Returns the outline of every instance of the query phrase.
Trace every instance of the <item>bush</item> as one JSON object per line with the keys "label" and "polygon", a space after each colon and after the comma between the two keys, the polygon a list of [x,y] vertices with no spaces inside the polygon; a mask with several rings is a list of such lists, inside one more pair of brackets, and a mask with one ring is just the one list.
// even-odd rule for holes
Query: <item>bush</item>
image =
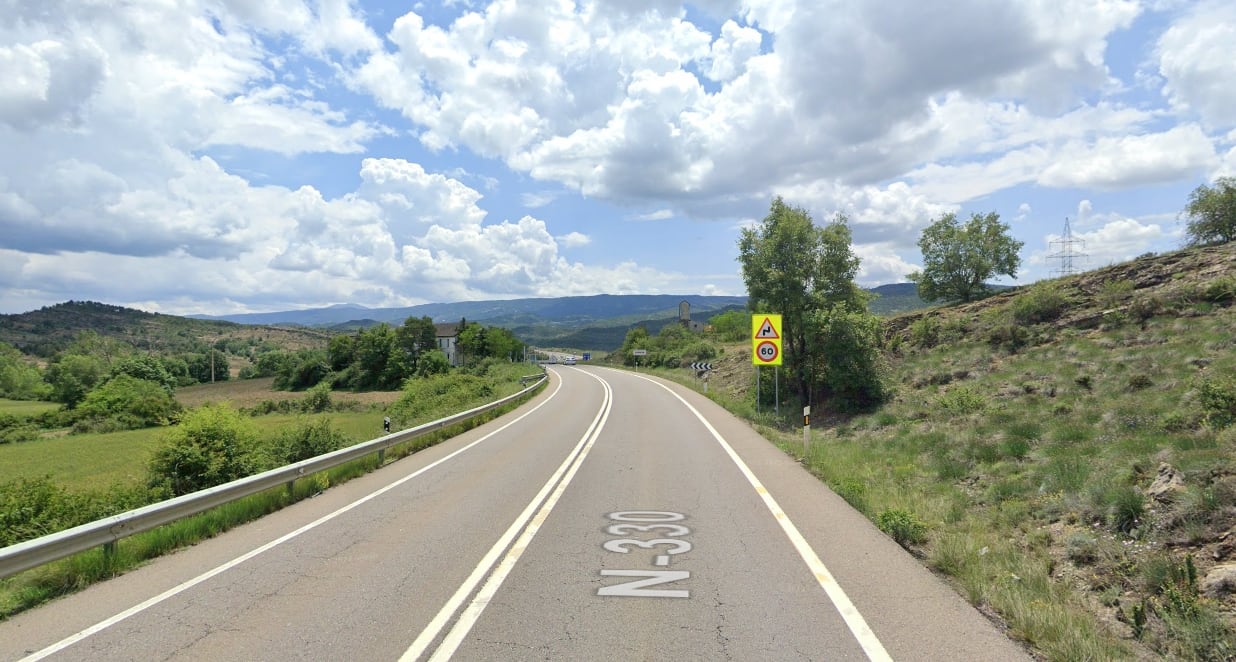
{"label": "bush", "polygon": [[937,405],[944,411],[953,415],[967,415],[985,410],[988,405],[986,397],[970,386],[958,386],[941,395],[937,400]]}
{"label": "bush", "polygon": [[808,342],[813,348],[811,354],[821,357],[814,370],[821,388],[821,395],[835,403],[842,409],[859,410],[870,409],[888,400],[892,394],[885,377],[885,369],[880,352],[882,325],[879,318],[865,311],[850,311],[837,304],[828,310],[812,312],[809,319]]}
{"label": "bush", "polygon": [[927,526],[912,513],[899,509],[890,509],[881,512],[876,519],[877,527],[891,537],[899,544],[905,547],[911,544],[920,544],[926,540]]}
{"label": "bush", "polygon": [[104,420],[111,419],[118,422],[122,429],[147,427],[167,423],[179,410],[179,405],[171,393],[160,383],[135,377],[122,372],[90,391],[76,409],[78,417],[82,419]]}
{"label": "bush", "polygon": [[302,407],[304,411],[311,413],[318,413],[326,411],[330,409],[332,404],[331,395],[331,385],[325,381],[310,388],[302,401]]}
{"label": "bush", "polygon": [[1067,307],[1069,303],[1068,299],[1058,285],[1054,283],[1041,283],[1032,287],[1027,291],[1014,298],[1010,305],[1013,320],[1021,324],[1032,324],[1050,321],[1059,317]]}
{"label": "bush", "polygon": [[491,400],[495,391],[490,379],[463,373],[455,373],[408,380],[399,399],[391,405],[388,411],[393,423],[401,428],[432,420],[438,415],[457,413]]}
{"label": "bush", "polygon": [[940,333],[941,331],[939,321],[933,317],[924,316],[911,324],[909,328],[910,342],[915,346],[922,349],[928,349],[937,345],[940,341]]}
{"label": "bush", "polygon": [[1201,381],[1198,386],[1200,402],[1206,424],[1216,428],[1225,428],[1236,422],[1236,380],[1230,377],[1214,376]]}
{"label": "bush", "polygon": [[1133,282],[1125,279],[1104,282],[1098,294],[1098,299],[1100,306],[1106,309],[1116,308],[1130,296],[1134,288]]}
{"label": "bush", "polygon": [[186,413],[179,425],[168,430],[150,462],[148,469],[148,485],[153,488],[167,489],[174,497],[225,483],[249,475],[255,466],[256,434],[250,423],[228,405],[207,405]]}
{"label": "bush", "polygon": [[1152,294],[1134,297],[1129,305],[1128,310],[1129,315],[1139,322],[1143,322],[1155,316],[1163,313],[1167,308],[1166,304],[1161,296]]}
{"label": "bush", "polygon": [[292,428],[283,430],[268,442],[266,450],[267,456],[262,469],[276,468],[321,455],[349,445],[353,442],[347,435],[333,429],[329,418],[322,417],[315,420],[303,420]]}
{"label": "bush", "polygon": [[158,498],[143,488],[130,486],[115,485],[105,490],[95,490],[79,493],[71,492],[56,484],[48,476],[30,479],[26,478],[0,483],[0,548],[60,531],[154,502]]}
{"label": "bush", "polygon": [[1028,344],[1030,340],[1030,333],[1023,325],[1010,321],[995,323],[988,332],[988,343],[995,348],[1002,348],[1010,352],[1015,352]]}

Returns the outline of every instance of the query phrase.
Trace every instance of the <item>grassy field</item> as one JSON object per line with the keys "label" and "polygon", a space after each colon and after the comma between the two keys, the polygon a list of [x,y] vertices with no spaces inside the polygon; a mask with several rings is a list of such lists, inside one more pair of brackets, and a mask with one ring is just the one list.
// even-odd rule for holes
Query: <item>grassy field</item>
{"label": "grassy field", "polygon": [[[137,484],[145,480],[146,462],[165,432],[166,428],[149,428],[100,434],[50,435],[33,442],[0,445],[0,482],[22,477],[50,476],[56,483],[75,490],[104,489],[115,483]],[[363,409],[313,414],[272,414],[252,418],[262,435],[272,435],[303,417],[329,417],[333,428],[347,435],[357,442],[375,438],[382,435],[382,407],[398,399],[399,392],[332,393],[332,400],[339,403],[357,403]],[[253,407],[264,401],[300,400],[305,394],[272,390],[270,379],[221,382],[185,388],[177,392],[177,398],[186,407],[199,406],[208,402],[229,402],[236,408]],[[21,403],[5,400],[28,414],[59,406],[51,403]]]}
{"label": "grassy field", "polygon": [[[238,408],[251,408],[265,401],[299,400],[304,397],[304,393],[273,390],[273,378],[259,378],[247,380],[234,380],[192,386],[176,390],[176,400],[186,407],[194,407],[211,402],[227,402]],[[376,391],[362,393],[340,392],[332,392],[332,400],[341,403],[355,403],[361,405],[385,406],[399,398],[400,391]]]}
{"label": "grassy field", "polygon": [[50,437],[23,443],[0,445],[0,483],[19,478],[32,478],[48,475],[56,483],[75,490],[104,489],[115,483],[136,484],[144,480],[146,459],[158,443],[160,429],[144,429],[101,434],[90,434]]}
{"label": "grassy field", "polygon": [[0,398],[0,415],[27,416],[37,415],[47,411],[56,410],[60,405],[57,403],[33,401],[25,401],[11,400]]}

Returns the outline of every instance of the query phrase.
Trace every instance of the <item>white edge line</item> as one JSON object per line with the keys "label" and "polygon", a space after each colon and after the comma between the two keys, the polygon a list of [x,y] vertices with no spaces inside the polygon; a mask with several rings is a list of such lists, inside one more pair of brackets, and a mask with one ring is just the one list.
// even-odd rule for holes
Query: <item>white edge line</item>
{"label": "white edge line", "polygon": [[[601,379],[593,375],[605,387],[606,397],[600,409],[580,441],[528,505],[482,558],[475,568],[400,658],[400,662],[414,662],[424,654],[465,600],[493,568],[500,554],[510,545],[511,541],[526,523],[563,475],[569,470],[572,476],[594,441],[608,416],[611,398],[609,386]],[[522,553],[521,545],[525,548],[554,504],[548,501],[538,516],[534,527],[531,523],[502,563],[506,568],[495,584],[495,579],[501,568],[491,575],[480,593],[470,604],[433,654],[431,660],[449,659],[480,615],[488,601],[496,591]],[[562,493],[559,489],[554,493],[553,502]],[[559,485],[563,490],[569,477]],[[486,594],[485,601],[481,603],[481,594]]]}
{"label": "white edge line", "polygon": [[405,477],[253,550],[161,593],[149,599],[45,648],[19,660],[19,662],[35,662],[55,653],[214,577],[254,557],[290,540],[399,486],[450,460],[499,433],[530,415],[549,402],[561,390],[561,380],[547,398],[516,418],[476,440]]}
{"label": "white edge line", "polygon": [[892,659],[863,617],[811,546],[764,486],[731,446],[701,413],[678,393],[661,382],[638,374],[630,373],[639,378],[660,386],[684,404],[708,430],[737,466],[761,498],[830,599],[869,659],[875,662],[891,662]]}

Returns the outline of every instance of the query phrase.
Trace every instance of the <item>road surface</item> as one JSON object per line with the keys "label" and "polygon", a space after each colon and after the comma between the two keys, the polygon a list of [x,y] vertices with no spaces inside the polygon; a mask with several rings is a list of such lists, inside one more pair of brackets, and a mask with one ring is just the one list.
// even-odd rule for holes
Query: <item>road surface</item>
{"label": "road surface", "polygon": [[551,367],[551,384],[538,397],[506,416],[272,515],[0,624],[0,660],[917,660],[1027,660],[1021,648],[849,506],[746,425],[693,391],[642,375],[582,365]]}

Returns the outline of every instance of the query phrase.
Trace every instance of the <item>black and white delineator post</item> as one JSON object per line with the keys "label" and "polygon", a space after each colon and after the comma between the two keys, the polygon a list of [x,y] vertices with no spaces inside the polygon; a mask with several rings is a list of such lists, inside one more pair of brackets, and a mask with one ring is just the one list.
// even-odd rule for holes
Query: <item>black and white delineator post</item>
{"label": "black and white delineator post", "polygon": [[803,413],[804,455],[809,450],[810,440],[810,406],[804,406]]}

